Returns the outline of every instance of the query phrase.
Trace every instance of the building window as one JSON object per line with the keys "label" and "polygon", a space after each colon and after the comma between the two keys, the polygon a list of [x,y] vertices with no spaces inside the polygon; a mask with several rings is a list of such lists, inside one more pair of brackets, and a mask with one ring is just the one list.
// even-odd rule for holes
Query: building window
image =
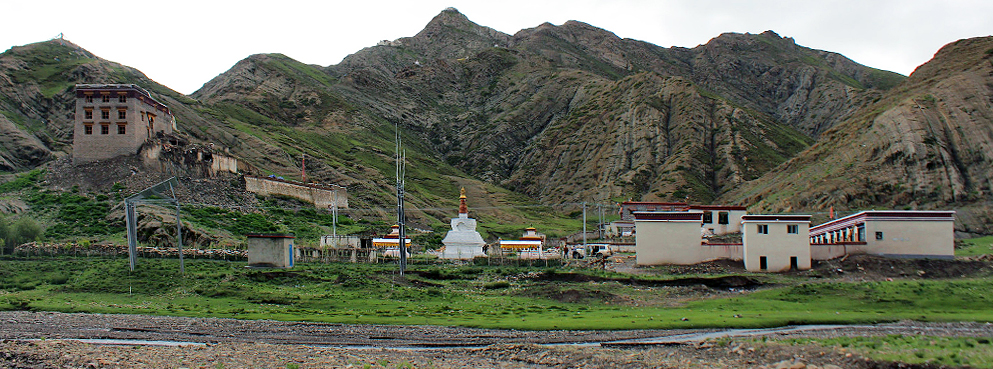
{"label": "building window", "polygon": [[88,120],[92,120],[93,118],[93,111],[90,109],[86,109],[84,112],[84,119]]}
{"label": "building window", "polygon": [[84,134],[89,135],[91,135],[93,132],[93,126],[91,125],[84,125]]}
{"label": "building window", "polygon": [[120,110],[118,110],[118,119],[127,119],[126,114],[126,110],[122,109]]}
{"label": "building window", "polygon": [[140,115],[141,117],[141,121],[145,121],[145,113],[143,110]]}
{"label": "building window", "polygon": [[127,101],[127,96],[123,94],[122,94],[118,96],[118,101],[121,103],[126,103]]}
{"label": "building window", "polygon": [[105,124],[101,125],[101,133],[102,135],[106,135],[109,134],[109,125]]}
{"label": "building window", "polygon": [[882,240],[884,239],[883,232],[875,232],[875,239],[878,240]]}
{"label": "building window", "polygon": [[757,226],[757,233],[760,234],[768,234],[768,225],[766,224],[760,224],[758,225]]}
{"label": "building window", "polygon": [[108,95],[102,95],[102,102],[106,103],[110,102],[110,96]]}
{"label": "building window", "polygon": [[118,125],[117,126],[117,133],[120,134],[125,134],[126,132],[126,125],[120,124]]}
{"label": "building window", "polygon": [[703,223],[708,224],[714,223],[713,222],[713,215],[711,211],[704,211],[703,214]]}
{"label": "building window", "polygon": [[729,213],[727,212],[719,212],[719,218],[718,223],[721,224],[725,225],[729,224]]}
{"label": "building window", "polygon": [[101,113],[101,119],[107,120],[105,119],[110,119],[110,114],[109,110],[102,110]]}
{"label": "building window", "polygon": [[798,225],[787,225],[787,233],[790,234],[797,234],[799,233],[798,229],[799,229]]}
{"label": "building window", "polygon": [[85,97],[85,102],[88,103],[93,103],[93,97],[92,95],[88,95],[86,96]]}

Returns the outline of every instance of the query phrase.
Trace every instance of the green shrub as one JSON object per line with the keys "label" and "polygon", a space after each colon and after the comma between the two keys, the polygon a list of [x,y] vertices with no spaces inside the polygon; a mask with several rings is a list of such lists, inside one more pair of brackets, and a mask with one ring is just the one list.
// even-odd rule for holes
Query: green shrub
{"label": "green shrub", "polygon": [[502,281],[497,281],[486,283],[483,286],[484,289],[501,289],[510,287],[510,283],[508,281],[500,280]]}

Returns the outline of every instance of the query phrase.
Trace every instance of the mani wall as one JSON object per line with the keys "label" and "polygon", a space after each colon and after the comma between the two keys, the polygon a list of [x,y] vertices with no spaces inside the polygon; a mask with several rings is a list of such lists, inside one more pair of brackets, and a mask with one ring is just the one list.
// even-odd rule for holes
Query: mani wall
{"label": "mani wall", "polygon": [[278,195],[288,196],[312,203],[319,209],[329,209],[336,205],[340,209],[348,209],[347,190],[345,187],[333,185],[324,185],[291,181],[274,178],[256,177],[254,176],[244,175],[246,191],[265,196]]}

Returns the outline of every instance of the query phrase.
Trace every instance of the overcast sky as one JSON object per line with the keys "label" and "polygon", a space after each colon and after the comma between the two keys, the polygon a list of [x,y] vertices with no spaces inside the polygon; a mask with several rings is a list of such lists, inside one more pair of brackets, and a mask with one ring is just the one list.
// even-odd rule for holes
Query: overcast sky
{"label": "overcast sky", "polygon": [[918,0],[890,1],[858,0],[831,0],[749,1],[705,0],[678,1],[664,0],[473,1],[447,0],[385,1],[374,0],[334,1],[283,0],[279,1],[214,1],[210,0],[128,1],[43,0],[39,1],[6,1],[0,5],[0,49],[52,39],[62,32],[65,38],[102,58],[137,68],[154,80],[187,95],[243,58],[259,53],[281,53],[305,63],[326,66],[339,63],[345,56],[381,41],[413,36],[446,7],[455,7],[475,23],[509,34],[547,22],[558,25],[573,19],[613,32],[620,37],[637,39],[665,47],[695,47],[724,32],[755,33],[772,30],[807,47],[841,53],[858,63],[907,75],[931,58],[941,46],[959,39],[993,34],[993,1]]}

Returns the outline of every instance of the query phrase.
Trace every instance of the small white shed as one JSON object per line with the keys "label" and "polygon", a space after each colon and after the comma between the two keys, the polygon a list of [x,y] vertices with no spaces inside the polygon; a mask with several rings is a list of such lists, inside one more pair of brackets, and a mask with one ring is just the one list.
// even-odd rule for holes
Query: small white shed
{"label": "small white shed", "polygon": [[294,264],[293,257],[293,244],[296,236],[290,234],[248,234],[248,266],[253,267],[292,268]]}

